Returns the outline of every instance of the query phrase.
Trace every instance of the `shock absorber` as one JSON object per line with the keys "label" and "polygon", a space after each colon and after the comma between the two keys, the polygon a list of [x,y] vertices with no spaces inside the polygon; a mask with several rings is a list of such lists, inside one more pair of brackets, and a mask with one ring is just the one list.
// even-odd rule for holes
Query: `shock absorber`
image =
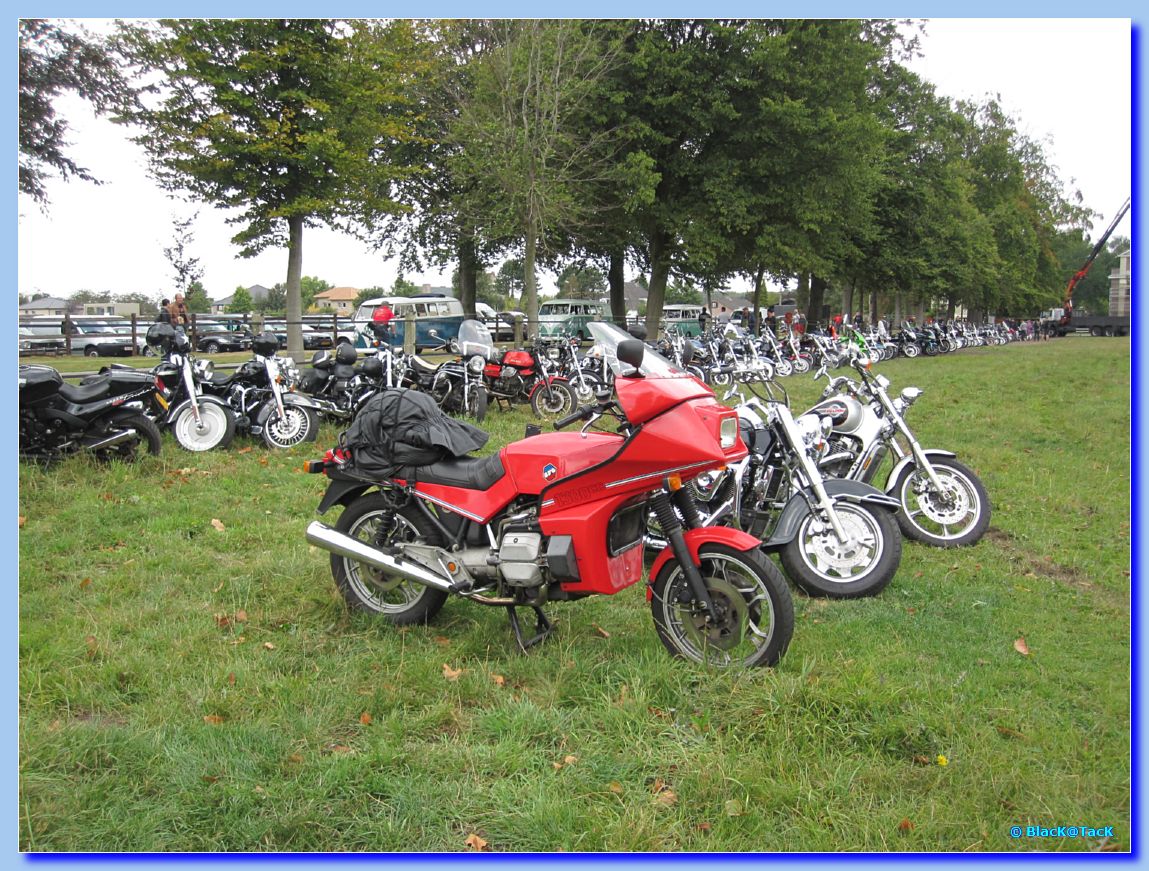
{"label": "shock absorber", "polygon": [[708,616],[713,620],[717,620],[717,613],[698,566],[694,564],[685,541],[682,525],[676,513],[666,490],[661,490],[650,501],[662,530],[687,581],[693,600],[705,606]]}
{"label": "shock absorber", "polygon": [[691,496],[688,488],[682,487],[672,492],[671,497],[673,504],[681,515],[683,520],[682,525],[685,529],[696,529],[703,525],[697,505]]}

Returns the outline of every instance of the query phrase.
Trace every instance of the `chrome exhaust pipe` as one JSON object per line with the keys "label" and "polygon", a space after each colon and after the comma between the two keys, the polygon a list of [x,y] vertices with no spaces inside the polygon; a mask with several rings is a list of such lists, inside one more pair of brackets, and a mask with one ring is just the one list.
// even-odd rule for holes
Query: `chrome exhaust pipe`
{"label": "chrome exhaust pipe", "polygon": [[137,436],[136,430],[129,428],[94,443],[82,445],[85,450],[98,450],[110,447],[121,443]]}
{"label": "chrome exhaust pipe", "polygon": [[367,544],[338,531],[318,521],[312,521],[306,529],[306,539],[310,543],[343,557],[365,563],[386,573],[400,575],[406,579],[444,592],[453,593],[459,592],[452,581],[416,562],[391,556]]}

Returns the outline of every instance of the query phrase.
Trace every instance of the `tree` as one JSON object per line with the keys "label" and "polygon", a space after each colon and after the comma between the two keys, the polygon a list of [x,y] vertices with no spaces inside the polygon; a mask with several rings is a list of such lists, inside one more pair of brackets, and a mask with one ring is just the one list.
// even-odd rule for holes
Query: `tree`
{"label": "tree", "polygon": [[587,114],[598,85],[615,63],[619,48],[611,38],[613,30],[596,22],[563,20],[507,20],[489,24],[491,49],[471,59],[471,98],[462,103],[452,134],[465,148],[455,155],[456,176],[474,181],[467,193],[468,212],[489,239],[515,238],[522,246],[524,266],[523,306],[529,322],[537,319],[536,260],[548,236],[578,227],[590,214],[580,194],[581,189],[610,174],[613,154],[612,130],[580,128],[575,122]]}
{"label": "tree", "polygon": [[389,295],[386,289],[379,287],[370,287],[362,290],[358,293],[354,301],[353,306],[357,310],[359,306],[369,299],[379,298]]}
{"label": "tree", "polygon": [[[264,299],[255,303],[255,308],[266,316],[284,316],[287,309],[287,292],[284,283],[278,283],[269,289]],[[291,314],[285,316],[290,320]]]}
{"label": "tree", "polygon": [[303,276],[301,280],[301,311],[307,311],[312,308],[316,294],[329,290],[333,285],[319,278],[311,276]]}
{"label": "tree", "polygon": [[418,66],[410,63],[411,25],[405,21],[344,23],[321,19],[168,19],[151,26],[123,27],[121,49],[141,75],[161,78],[138,102],[124,107],[118,120],[139,125],[143,132],[132,137],[148,152],[153,176],[164,189],[185,192],[197,200],[235,211],[231,222],[243,226],[233,238],[245,257],[270,247],[286,247],[288,254],[286,289],[288,351],[302,359],[302,240],[305,227],[320,225],[369,235],[384,216],[398,207],[389,194],[396,179],[413,170],[393,164],[396,146],[412,137],[411,79],[419,74]]}
{"label": "tree", "polygon": [[571,263],[559,273],[557,282],[560,296],[578,299],[589,299],[596,300],[601,299],[607,287],[606,278],[598,268],[581,263]]}
{"label": "tree", "polygon": [[61,93],[72,92],[90,102],[98,113],[106,112],[129,92],[113,56],[107,52],[104,45],[81,28],[72,33],[59,23],[42,19],[19,19],[19,157],[18,188],[43,207],[48,201],[46,182],[56,174],[66,180],[71,176],[100,185],[87,169],[75,163],[66,153],[69,128],[66,120],[57,115],[53,102]]}
{"label": "tree", "polygon": [[235,290],[232,296],[232,300],[226,308],[227,313],[240,314],[247,314],[253,311],[255,307],[253,299],[249,291],[244,286],[238,286]]}
{"label": "tree", "polygon": [[163,249],[163,253],[172,268],[174,280],[174,292],[186,295],[190,287],[201,280],[204,270],[199,264],[199,258],[190,256],[189,250],[194,242],[194,234],[191,229],[196,217],[192,216],[183,220],[173,219],[173,244]]}
{"label": "tree", "polygon": [[204,287],[200,281],[196,280],[191,283],[185,295],[185,303],[189,312],[202,314],[210,312],[211,305],[211,301]]}
{"label": "tree", "polygon": [[501,265],[494,279],[495,289],[497,293],[509,299],[516,299],[520,297],[524,286],[523,260],[519,258],[510,258]]}

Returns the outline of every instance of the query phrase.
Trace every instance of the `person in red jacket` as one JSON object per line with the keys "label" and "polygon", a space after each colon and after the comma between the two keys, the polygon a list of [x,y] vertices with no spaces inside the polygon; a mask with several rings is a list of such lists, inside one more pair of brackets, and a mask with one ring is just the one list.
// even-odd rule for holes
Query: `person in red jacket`
{"label": "person in red jacket", "polygon": [[386,302],[385,302],[375,308],[372,320],[372,328],[379,343],[383,343],[388,342],[391,333],[390,324],[394,316],[394,312]]}

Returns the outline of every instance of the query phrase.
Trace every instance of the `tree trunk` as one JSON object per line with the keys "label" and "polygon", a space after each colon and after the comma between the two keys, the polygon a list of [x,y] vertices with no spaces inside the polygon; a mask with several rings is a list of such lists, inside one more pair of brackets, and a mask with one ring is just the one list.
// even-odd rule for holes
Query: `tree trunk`
{"label": "tree trunk", "polygon": [[[754,279],[753,302],[753,322],[755,326],[754,334],[760,335],[762,331],[761,329],[762,319],[760,313],[760,303],[764,271],[764,265],[759,264],[756,270]],[[743,327],[747,327],[744,323]]]}
{"label": "tree trunk", "polygon": [[658,335],[670,265],[669,237],[664,231],[654,231],[650,241],[650,255],[651,271],[647,301],[646,326],[648,339],[653,341]]}
{"label": "tree trunk", "polygon": [[460,239],[457,247],[459,276],[459,287],[460,301],[466,318],[475,318],[476,285],[477,275],[477,260],[473,233],[467,231]]}
{"label": "tree trunk", "polygon": [[806,315],[808,320],[817,320],[810,307],[811,298],[810,295],[810,277],[809,273],[803,272],[798,274],[797,279],[797,287],[795,293],[795,299],[798,310],[802,312]]}
{"label": "tree trunk", "polygon": [[854,305],[854,299],[855,285],[853,279],[849,279],[843,284],[842,293],[842,312],[844,320],[852,320]]}
{"label": "tree trunk", "polygon": [[615,323],[625,326],[627,311],[625,293],[624,253],[620,251],[611,253],[609,263],[608,274],[609,296],[612,315]]}
{"label": "tree trunk", "polygon": [[304,223],[304,216],[294,215],[288,219],[289,231],[288,262],[286,289],[287,353],[298,363],[303,363],[304,353],[301,323],[302,234]]}
{"label": "tree trunk", "polygon": [[823,312],[824,301],[827,284],[826,280],[818,276],[810,276],[810,302],[808,314],[808,321],[812,324],[816,323],[825,325],[826,321]]}
{"label": "tree trunk", "polygon": [[875,290],[870,293],[869,300],[869,322],[872,324],[876,324],[879,319],[879,294],[877,290]]}
{"label": "tree trunk", "polygon": [[537,243],[536,228],[533,221],[528,223],[525,241],[524,260],[524,273],[523,308],[526,316],[527,330],[528,334],[533,337],[538,335],[538,306],[535,267]]}

